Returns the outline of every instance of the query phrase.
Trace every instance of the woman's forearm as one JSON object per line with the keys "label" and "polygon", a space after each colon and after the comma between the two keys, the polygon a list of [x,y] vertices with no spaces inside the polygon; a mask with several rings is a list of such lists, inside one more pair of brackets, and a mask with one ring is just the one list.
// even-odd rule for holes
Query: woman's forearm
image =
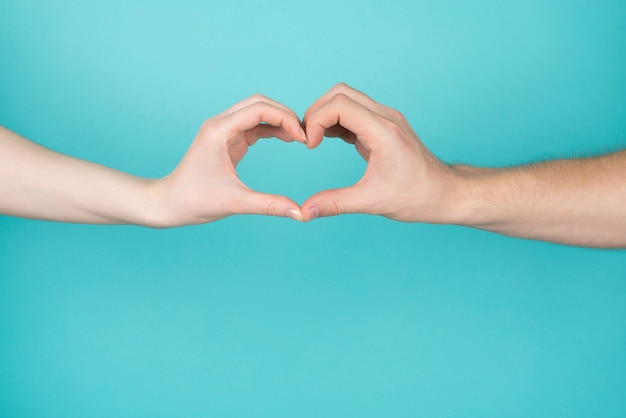
{"label": "woman's forearm", "polygon": [[0,213],[36,219],[69,222],[107,224],[131,224],[150,225],[157,216],[155,212],[158,208],[150,186],[155,181],[137,177],[99,165],[55,152],[25,139],[15,133],[0,126]]}
{"label": "woman's forearm", "polygon": [[166,227],[205,223],[236,214],[258,214],[286,217],[302,221],[299,205],[287,197],[256,192],[241,182],[236,173],[236,167],[248,150],[259,138],[276,137],[284,141],[306,141],[297,115],[283,105],[264,96],[255,95],[236,104],[224,112],[205,121],[183,158],[170,174],[160,179],[145,179],[89,162],[58,153],[36,144],[5,128],[0,127],[0,213],[36,219],[67,222],[107,224],[134,224],[155,227]]}

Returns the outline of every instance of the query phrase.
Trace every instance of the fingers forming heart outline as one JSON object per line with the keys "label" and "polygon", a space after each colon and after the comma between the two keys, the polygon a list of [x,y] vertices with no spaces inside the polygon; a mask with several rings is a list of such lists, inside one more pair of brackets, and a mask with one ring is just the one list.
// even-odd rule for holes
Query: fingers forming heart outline
{"label": "fingers forming heart outline", "polygon": [[[235,214],[260,214],[276,216],[286,216],[299,221],[309,221],[315,218],[350,213],[376,214],[403,221],[435,221],[438,181],[446,175],[447,166],[443,164],[426,149],[400,112],[383,105],[345,84],[339,83],[311,105],[301,121],[291,109],[280,103],[261,95],[255,95],[232,106],[224,112],[206,121],[179,165],[164,181],[169,184],[166,199],[170,204],[174,224],[205,223]],[[237,176],[236,167],[251,146],[261,138],[274,137],[286,142],[298,141],[313,149],[320,145],[324,137],[337,137],[354,146],[359,153],[368,163],[364,174],[360,180],[348,187],[321,191],[308,198],[301,206],[288,197],[257,192],[245,185]]]}

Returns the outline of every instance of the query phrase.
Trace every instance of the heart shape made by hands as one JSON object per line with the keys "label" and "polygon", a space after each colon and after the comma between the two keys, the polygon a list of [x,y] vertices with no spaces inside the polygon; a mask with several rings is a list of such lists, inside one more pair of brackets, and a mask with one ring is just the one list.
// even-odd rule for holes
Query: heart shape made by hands
{"label": "heart shape made by hands", "polygon": [[[341,82],[319,98],[307,109],[302,120],[296,120],[301,126],[302,137],[308,149],[316,149],[322,142],[324,137],[336,137],[353,146],[367,164],[361,178],[350,186],[320,191],[307,198],[294,218],[306,221],[319,217],[350,213],[376,214],[403,221],[415,221],[437,223],[442,222],[448,214],[441,210],[454,175],[453,170],[435,157],[424,145],[401,113],[375,101],[363,93]],[[258,100],[267,101],[292,115],[283,119],[277,124],[264,118],[265,112],[259,121],[265,122],[262,127],[256,127],[255,138],[247,144],[253,144],[258,138],[272,136],[288,142],[298,139],[297,128],[289,124],[289,119],[297,119],[295,113],[283,105],[261,96]],[[308,173],[314,173],[318,177],[319,169]],[[337,166],[343,166],[339,161]]]}
{"label": "heart shape made by hands", "polygon": [[[339,84],[315,101],[306,111],[302,120],[289,108],[264,96],[255,95],[231,107],[221,114],[207,120],[177,168],[166,179],[168,194],[167,200],[176,206],[171,212],[184,214],[174,221],[179,224],[202,223],[236,214],[261,214],[290,217],[304,222],[319,217],[350,213],[376,214],[403,221],[442,222],[447,214],[442,209],[442,203],[456,173],[428,151],[400,112],[376,102],[364,94],[344,84]],[[352,145],[367,163],[363,176],[351,186],[320,191],[307,198],[301,206],[288,197],[257,192],[244,184],[237,174],[236,168],[251,146],[260,139],[274,137],[287,142],[299,141],[306,144],[307,149],[316,149],[322,142],[324,137],[337,137]],[[319,178],[318,169],[298,175]]]}

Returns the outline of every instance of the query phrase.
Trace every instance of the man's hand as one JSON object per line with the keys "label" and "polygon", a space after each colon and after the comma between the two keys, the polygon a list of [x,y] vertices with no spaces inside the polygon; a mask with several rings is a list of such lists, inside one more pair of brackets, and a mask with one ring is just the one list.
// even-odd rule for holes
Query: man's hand
{"label": "man's hand", "polygon": [[456,191],[455,171],[438,160],[422,143],[401,113],[374,101],[364,94],[344,84],[338,84],[316,101],[306,112],[304,118],[309,148],[314,148],[320,144],[324,136],[341,138],[348,143],[355,145],[356,149],[368,163],[364,176],[355,184],[346,188],[323,191],[312,196],[302,205],[302,213],[306,222],[317,217],[332,216],[347,213],[379,214],[398,221],[442,223],[450,221],[450,206]]}
{"label": "man's hand", "polygon": [[484,168],[465,166],[449,166],[442,163],[425,147],[400,113],[376,102],[365,95],[340,83],[314,103],[307,111],[304,120],[310,149],[318,146],[324,136],[339,137],[352,144],[368,163],[364,176],[354,185],[347,188],[323,191],[309,198],[302,206],[304,220],[347,213],[379,214],[396,220],[411,222],[447,223],[483,229],[507,235],[582,246],[626,248],[626,151],[590,158],[558,160],[509,168]]}

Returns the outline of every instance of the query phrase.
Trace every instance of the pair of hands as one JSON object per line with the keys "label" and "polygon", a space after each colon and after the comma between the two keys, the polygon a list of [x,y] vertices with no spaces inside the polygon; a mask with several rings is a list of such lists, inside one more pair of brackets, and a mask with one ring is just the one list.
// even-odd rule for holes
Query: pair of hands
{"label": "pair of hands", "polygon": [[[338,84],[321,97],[306,111],[302,123],[294,112],[282,104],[261,95],[252,96],[205,122],[182,160],[171,174],[153,183],[151,187],[163,210],[160,223],[165,226],[172,226],[210,222],[235,214],[258,214],[287,217],[300,221],[308,221],[318,217],[331,216],[347,213],[378,214],[398,221],[439,223],[445,221],[447,204],[455,191],[455,170],[441,162],[424,146],[401,113],[374,101],[364,94],[344,84]],[[260,138],[275,137],[287,142],[298,141],[313,149],[320,144],[324,137],[338,137],[351,144],[368,163],[365,173],[357,183],[345,188],[322,191],[308,198],[301,206],[287,197],[256,192],[245,185],[238,177],[235,169],[250,147]]]}

